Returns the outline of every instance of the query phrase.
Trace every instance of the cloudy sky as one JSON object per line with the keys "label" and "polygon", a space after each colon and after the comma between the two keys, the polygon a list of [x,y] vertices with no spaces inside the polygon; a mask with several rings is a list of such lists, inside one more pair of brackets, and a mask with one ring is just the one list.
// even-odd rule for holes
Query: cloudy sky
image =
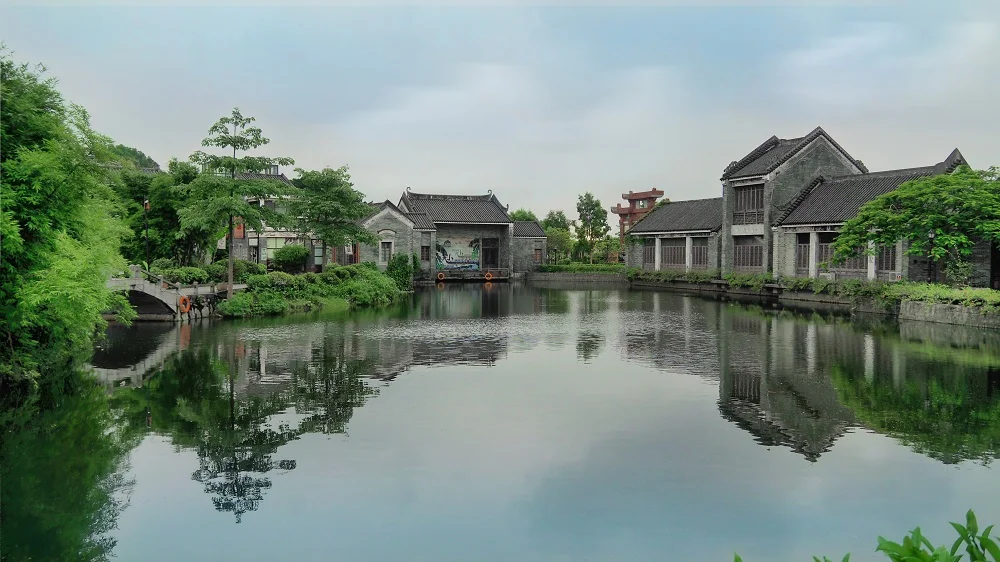
{"label": "cloudy sky", "polygon": [[1000,109],[995,101],[1000,81],[1000,9],[991,1],[813,2],[786,0],[778,5],[744,2],[696,6],[674,3],[627,8],[594,5],[539,8],[524,5],[407,7],[238,4],[199,6],[154,2],[120,2],[85,8],[71,2],[1,0],[0,37],[21,61],[44,62],[68,98],[90,109],[95,127],[122,143],[139,148],[165,166],[169,158],[190,156],[211,124],[236,106],[255,118],[272,142],[263,154],[290,156],[303,168],[349,165],[358,188],[372,200],[397,199],[405,186],[423,192],[482,193],[491,188],[510,208],[562,209],[574,216],[576,195],[589,189],[610,207],[623,192],[658,187],[674,200],[718,196],[721,170],[771,135],[795,138],[820,125],[872,170],[933,164],[958,146],[976,168],[1000,163]]}

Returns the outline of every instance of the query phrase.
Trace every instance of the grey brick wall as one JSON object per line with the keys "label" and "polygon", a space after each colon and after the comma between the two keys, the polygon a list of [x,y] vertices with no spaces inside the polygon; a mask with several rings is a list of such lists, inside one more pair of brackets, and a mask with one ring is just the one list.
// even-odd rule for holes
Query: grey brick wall
{"label": "grey brick wall", "polygon": [[972,255],[969,258],[973,270],[970,285],[977,287],[990,287],[991,273],[992,245],[987,241],[981,241],[974,247]]}
{"label": "grey brick wall", "polygon": [[[646,264],[643,263],[643,243],[648,237],[635,236],[640,242],[630,247],[626,247],[626,266],[631,268],[634,267],[641,268],[645,270],[654,270],[654,263]],[[713,233],[708,236],[708,265],[706,269],[719,269],[720,265],[721,247],[721,238],[719,233]]]}
{"label": "grey brick wall", "polygon": [[541,249],[544,262],[547,251],[547,238],[513,238],[514,265],[513,272],[518,273],[536,271],[538,267],[534,260],[535,249]]}
{"label": "grey brick wall", "polygon": [[[376,219],[367,229],[378,236],[380,231],[387,230],[393,231],[395,235],[387,235],[382,238],[385,240],[392,240],[394,244],[393,254],[403,253],[410,255],[414,253],[419,253],[422,232],[414,231],[408,224],[391,214],[386,214]],[[375,262],[382,271],[388,265],[379,261],[379,254],[380,242],[373,245],[361,245],[359,249],[359,262]]]}
{"label": "grey brick wall", "polygon": [[[852,164],[821,136],[816,142],[792,158],[772,174],[772,178],[764,183],[764,225],[763,236],[764,270],[776,272],[775,265],[773,233],[770,226],[782,211],[778,208],[788,204],[819,175],[835,176],[857,173]],[[732,270],[732,215],[735,205],[734,188],[728,180],[724,185],[723,193],[725,214],[723,218],[721,263],[723,271],[728,272]]]}

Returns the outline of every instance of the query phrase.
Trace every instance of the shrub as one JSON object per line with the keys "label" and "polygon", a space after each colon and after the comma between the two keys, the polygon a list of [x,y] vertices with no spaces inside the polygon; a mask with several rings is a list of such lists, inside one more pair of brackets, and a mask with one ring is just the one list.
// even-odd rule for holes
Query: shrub
{"label": "shrub", "polygon": [[166,280],[172,283],[184,284],[184,285],[196,283],[204,283],[209,281],[209,275],[205,270],[195,267],[182,267],[162,271],[160,274]]}
{"label": "shrub", "polygon": [[295,273],[303,271],[306,266],[306,262],[310,255],[309,249],[302,245],[290,244],[277,249],[274,253],[273,263],[276,268],[284,272]]}
{"label": "shrub", "polygon": [[955,286],[967,286],[972,276],[973,272],[972,264],[969,262],[960,258],[956,258],[947,261],[945,267],[945,276],[949,283]]}
{"label": "shrub", "polygon": [[719,271],[714,269],[702,270],[693,270],[689,271],[677,270],[646,271],[639,268],[629,268],[626,274],[630,280],[638,280],[668,282],[707,283],[720,278]]}
{"label": "shrub", "polygon": [[386,268],[385,274],[389,276],[395,283],[399,290],[408,290],[412,287],[413,277],[413,270],[410,256],[400,253],[392,256]]}
{"label": "shrub", "polygon": [[224,316],[235,317],[261,316],[282,314],[288,310],[288,304],[281,294],[272,290],[263,290],[261,291],[246,291],[235,294],[232,298],[222,301],[219,305],[217,310]]}
{"label": "shrub", "polygon": [[772,283],[774,280],[770,273],[742,273],[732,272],[725,275],[724,278],[731,287],[741,287],[748,288],[754,291],[759,291],[763,290],[765,284]]}
{"label": "shrub", "polygon": [[167,270],[173,269],[177,267],[176,262],[170,258],[158,258],[153,260],[149,266],[149,271],[155,273],[161,273]]}
{"label": "shrub", "polygon": [[421,261],[419,256],[416,252],[412,256],[412,266],[413,274],[416,275],[421,271]]}
{"label": "shrub", "polygon": [[225,265],[217,263],[213,263],[207,265],[203,268],[208,276],[210,282],[225,282],[227,274],[227,269]]}

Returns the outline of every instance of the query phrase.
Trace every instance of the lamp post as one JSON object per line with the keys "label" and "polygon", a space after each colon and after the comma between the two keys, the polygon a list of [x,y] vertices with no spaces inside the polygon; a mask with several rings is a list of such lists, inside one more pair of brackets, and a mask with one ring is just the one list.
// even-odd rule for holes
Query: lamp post
{"label": "lamp post", "polygon": [[932,278],[933,272],[933,246],[935,235],[935,233],[932,229],[928,234],[929,243],[927,273],[927,282],[932,284],[933,280]]}
{"label": "lamp post", "polygon": [[150,267],[149,258],[149,249],[148,226],[148,211],[150,207],[148,198],[144,200],[143,206],[144,212],[145,243],[145,264],[147,271]]}

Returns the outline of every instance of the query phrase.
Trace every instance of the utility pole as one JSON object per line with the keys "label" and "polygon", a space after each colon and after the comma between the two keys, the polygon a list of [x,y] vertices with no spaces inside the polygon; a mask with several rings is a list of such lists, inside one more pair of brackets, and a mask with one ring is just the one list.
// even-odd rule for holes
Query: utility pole
{"label": "utility pole", "polygon": [[149,254],[148,220],[148,211],[150,207],[148,198],[146,198],[143,205],[144,213],[145,241],[145,265],[148,271],[150,267]]}

